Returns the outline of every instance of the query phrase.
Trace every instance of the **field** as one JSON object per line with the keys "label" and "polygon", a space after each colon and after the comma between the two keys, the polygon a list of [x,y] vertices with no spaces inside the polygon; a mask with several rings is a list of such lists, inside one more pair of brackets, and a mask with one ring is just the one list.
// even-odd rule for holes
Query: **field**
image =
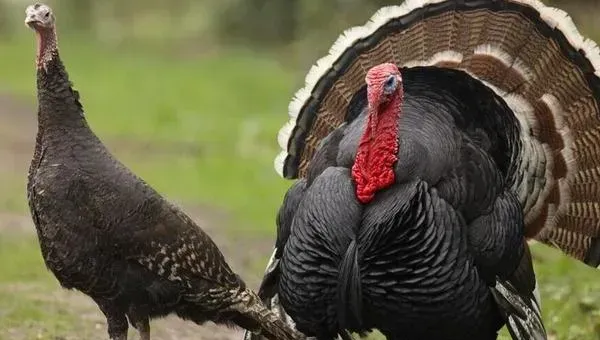
{"label": "field", "polygon": [[[289,183],[279,178],[273,170],[272,160],[277,151],[276,130],[286,121],[287,103],[293,91],[302,82],[304,70],[292,71],[275,60],[243,50],[223,50],[200,53],[157,53],[151,49],[137,48],[113,50],[96,46],[76,37],[65,36],[60,38],[62,55],[76,88],[80,91],[88,120],[93,128],[119,158],[161,192],[184,207],[216,241],[237,271],[255,288],[258,283],[273,241],[275,212]],[[105,339],[105,320],[91,302],[82,294],[62,290],[43,265],[33,227],[26,208],[25,177],[33,147],[36,125],[35,107],[34,36],[0,42],[0,65],[4,65],[0,77],[0,340],[39,339]],[[542,245],[534,245],[535,264],[542,295],[544,316],[553,339],[566,340],[600,339],[600,274]],[[152,323],[153,339],[235,339],[241,332],[212,325],[196,326],[170,318]]]}

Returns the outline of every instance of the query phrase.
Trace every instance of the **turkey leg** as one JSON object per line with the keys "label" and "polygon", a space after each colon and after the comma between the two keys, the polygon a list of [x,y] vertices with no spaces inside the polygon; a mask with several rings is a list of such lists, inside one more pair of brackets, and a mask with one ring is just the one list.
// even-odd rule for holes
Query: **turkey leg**
{"label": "turkey leg", "polygon": [[139,310],[134,308],[130,308],[127,315],[131,323],[136,329],[140,335],[140,340],[150,340],[150,330],[149,319],[146,313],[143,313]]}
{"label": "turkey leg", "polygon": [[128,324],[127,319],[125,314],[120,310],[111,302],[106,301],[102,300],[95,300],[95,301],[107,319],[107,324],[109,339],[112,340],[127,340],[127,336]]}

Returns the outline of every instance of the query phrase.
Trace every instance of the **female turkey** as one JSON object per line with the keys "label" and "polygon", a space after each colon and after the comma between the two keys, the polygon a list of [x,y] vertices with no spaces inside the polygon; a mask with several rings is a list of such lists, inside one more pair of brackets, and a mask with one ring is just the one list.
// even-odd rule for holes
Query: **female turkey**
{"label": "female turkey", "polygon": [[127,340],[128,321],[139,331],[142,340],[150,340],[149,319],[173,313],[180,317],[200,324],[210,320],[220,324],[237,325],[252,331],[261,332],[270,339],[296,339],[302,337],[275,316],[231,269],[216,245],[186,214],[171,204],[114,158],[88,126],[77,91],[73,90],[66,71],[59,56],[55,27],[55,18],[50,8],[42,3],[27,7],[25,23],[37,32],[38,40],[37,68],[38,114],[39,124],[34,156],[29,172],[27,189],[30,209],[36,227],[44,261],[64,288],[79,290],[92,298],[107,318],[109,337],[114,340]]}
{"label": "female turkey", "polygon": [[260,297],[301,332],[322,339],[348,336],[347,331],[363,333],[375,328],[391,339],[496,339],[498,330],[506,324],[514,339],[546,339],[527,239],[538,239],[594,267],[600,264],[600,55],[596,44],[581,37],[567,14],[533,0],[416,0],[379,10],[365,26],[349,29],[336,41],[326,57],[318,61],[306,77],[306,86],[298,92],[290,105],[291,121],[278,133],[282,152],[275,160],[275,168],[283,177],[297,180],[287,192],[277,218],[278,232],[276,247],[260,289]]}

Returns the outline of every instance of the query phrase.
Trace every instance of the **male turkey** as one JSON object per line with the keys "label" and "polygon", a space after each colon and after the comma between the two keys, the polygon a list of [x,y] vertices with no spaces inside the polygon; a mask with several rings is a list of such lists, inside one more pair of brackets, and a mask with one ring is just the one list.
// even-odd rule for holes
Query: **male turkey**
{"label": "male turkey", "polygon": [[237,325],[252,331],[261,332],[270,339],[296,339],[298,334],[275,316],[230,268],[217,246],[187,215],[167,201],[112,156],[86,123],[78,92],[73,90],[58,52],[54,15],[48,5],[37,4],[27,7],[25,23],[37,32],[38,40],[37,66],[38,112],[39,124],[34,156],[29,172],[27,189],[30,209],[37,231],[43,257],[46,264],[64,288],[79,290],[92,298],[107,318],[110,339],[127,339],[128,321],[139,331],[142,340],[150,339],[149,319],[173,313],[180,317],[200,324],[209,320],[222,324]]}
{"label": "male turkey", "polygon": [[275,168],[283,177],[297,180],[287,192],[277,218],[278,234],[275,248],[258,295],[293,326],[308,336],[326,339],[378,329],[390,339],[496,339],[498,330],[506,323],[513,339],[546,339],[527,239],[535,239],[556,247],[591,266],[600,265],[600,54],[596,44],[582,37],[566,13],[533,0],[416,0],[379,10],[365,26],[349,29],[336,41],[326,57],[318,61],[306,76],[306,86],[298,92],[290,105],[290,122],[279,131],[279,142],[283,150],[276,159]]}

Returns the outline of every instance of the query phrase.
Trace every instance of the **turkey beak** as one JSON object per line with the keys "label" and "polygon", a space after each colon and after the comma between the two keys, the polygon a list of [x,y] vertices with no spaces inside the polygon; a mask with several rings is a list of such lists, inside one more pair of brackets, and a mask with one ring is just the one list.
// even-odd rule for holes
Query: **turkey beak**
{"label": "turkey beak", "polygon": [[35,28],[35,24],[39,24],[41,22],[36,18],[35,14],[30,14],[32,15],[28,15],[25,19],[25,26],[27,26],[30,28]]}
{"label": "turkey beak", "polygon": [[39,23],[39,21],[33,17],[27,17],[25,20],[25,25],[34,30],[36,23]]}
{"label": "turkey beak", "polygon": [[41,24],[42,20],[38,17],[38,15],[35,10],[32,6],[29,6],[26,10],[26,17],[24,22],[26,26],[27,26],[33,29],[35,28],[36,24]]}

